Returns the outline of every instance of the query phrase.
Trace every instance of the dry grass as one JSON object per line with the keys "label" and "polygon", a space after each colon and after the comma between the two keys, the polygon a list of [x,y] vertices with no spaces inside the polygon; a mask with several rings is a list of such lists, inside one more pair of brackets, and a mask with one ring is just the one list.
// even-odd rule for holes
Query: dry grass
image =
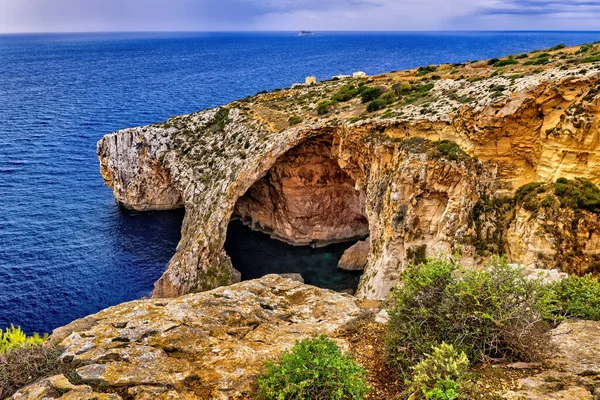
{"label": "dry grass", "polygon": [[62,353],[61,349],[54,347],[30,346],[20,348],[8,351],[0,355],[0,400],[10,396],[19,389],[41,378],[71,371],[73,368],[59,359],[60,354]]}

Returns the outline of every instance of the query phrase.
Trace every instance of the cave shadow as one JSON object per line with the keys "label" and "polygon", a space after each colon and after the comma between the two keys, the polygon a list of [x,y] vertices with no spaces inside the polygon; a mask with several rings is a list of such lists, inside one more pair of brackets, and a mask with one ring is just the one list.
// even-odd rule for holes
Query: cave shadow
{"label": "cave shadow", "polygon": [[230,222],[228,228],[225,250],[231,259],[233,265],[241,274],[242,280],[256,279],[267,274],[300,273],[307,284],[339,291],[356,290],[363,271],[344,271],[337,267],[339,260],[345,251],[356,242],[335,243],[324,247],[294,246],[272,238],[267,234],[252,230],[238,219]]}

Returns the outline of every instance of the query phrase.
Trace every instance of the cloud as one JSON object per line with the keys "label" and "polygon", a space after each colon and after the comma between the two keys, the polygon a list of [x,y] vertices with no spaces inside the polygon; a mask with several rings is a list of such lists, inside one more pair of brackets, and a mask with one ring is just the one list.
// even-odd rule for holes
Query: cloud
{"label": "cloud", "polygon": [[563,14],[575,15],[579,14],[583,17],[589,17],[590,12],[596,13],[600,12],[600,1],[590,0],[579,0],[562,1],[552,0],[548,1],[542,0],[499,0],[484,4],[478,9],[478,13],[482,15],[523,15],[527,16],[550,15],[565,15]]}
{"label": "cloud", "polygon": [[600,14],[600,0],[344,0],[0,0],[0,32],[55,31],[166,31],[192,30],[199,31],[222,30],[389,30],[498,29],[598,29],[597,19]]}

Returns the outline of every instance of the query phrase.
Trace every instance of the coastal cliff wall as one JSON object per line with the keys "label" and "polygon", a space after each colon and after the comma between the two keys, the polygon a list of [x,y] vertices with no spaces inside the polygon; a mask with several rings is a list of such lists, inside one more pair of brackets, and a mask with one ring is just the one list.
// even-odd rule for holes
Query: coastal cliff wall
{"label": "coastal cliff wall", "polygon": [[[513,262],[534,263],[548,269],[578,261],[581,271],[593,269],[597,245],[580,245],[584,239],[576,227],[586,226],[588,238],[596,244],[595,217],[563,207],[553,238],[539,230],[541,215],[532,218],[514,201],[515,190],[528,183],[581,178],[600,185],[599,120],[600,115],[599,72],[596,68],[583,69],[558,55],[542,67],[518,64],[499,71],[488,63],[472,63],[459,66],[439,66],[434,72],[404,71],[366,79],[349,79],[258,95],[221,107],[171,119],[162,124],[128,129],[107,135],[97,145],[103,179],[114,191],[116,200],[129,209],[146,210],[186,207],[181,241],[162,278],[155,284],[154,297],[169,297],[206,290],[240,280],[223,248],[229,219],[238,216],[254,227],[292,244],[325,243],[370,235],[370,254],[357,294],[369,298],[385,298],[406,263],[428,256],[460,252],[465,263],[476,265],[491,255],[507,253]],[[381,110],[369,111],[359,97],[331,101],[349,86],[377,88],[391,99]],[[564,54],[575,57],[578,49],[567,49]]]}

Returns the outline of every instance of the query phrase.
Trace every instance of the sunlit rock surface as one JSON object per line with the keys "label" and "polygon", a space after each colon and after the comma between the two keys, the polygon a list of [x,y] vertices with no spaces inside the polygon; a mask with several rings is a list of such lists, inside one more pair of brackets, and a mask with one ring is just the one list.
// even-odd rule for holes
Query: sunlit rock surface
{"label": "sunlit rock surface", "polygon": [[[482,62],[438,66],[435,71],[401,71],[370,78],[352,78],[253,96],[222,107],[173,118],[163,124],[127,129],[110,134],[97,143],[102,175],[120,203],[129,208],[144,210],[186,207],[181,241],[163,276],[155,285],[153,297],[169,297],[206,290],[240,280],[223,248],[228,221],[238,213],[249,224],[289,243],[316,245],[369,235],[371,244],[368,261],[356,295],[378,299],[386,297],[405,265],[416,257],[460,253],[465,264],[479,265],[493,254],[508,253],[511,262],[546,268],[577,267],[575,273],[593,271],[600,263],[596,220],[565,209],[550,217],[540,212],[535,217],[501,199],[510,198],[518,187],[533,181],[553,182],[558,178],[585,178],[600,184],[600,114],[599,73],[597,64],[577,64],[585,60],[576,47],[549,52],[548,63],[535,64],[537,53],[501,69]],[[369,113],[359,97],[330,105],[327,114],[319,115],[315,108],[320,101],[332,98],[344,85],[381,87],[397,97],[383,109]],[[456,142],[458,149],[439,140]]]}
{"label": "sunlit rock surface", "polygon": [[[64,347],[63,357],[82,365],[76,369],[81,379],[77,386],[72,385],[62,376],[46,379],[21,390],[14,398],[19,399],[39,399],[62,388],[72,394],[68,398],[81,399],[96,396],[90,386],[101,387],[104,394],[98,395],[97,399],[111,399],[125,397],[147,399],[235,399],[250,393],[257,375],[262,372],[266,361],[276,359],[280,352],[291,347],[296,341],[317,334],[330,334],[361,315],[356,298],[307,285],[275,275],[269,275],[259,279],[248,281],[202,293],[184,296],[173,299],[152,299],[135,301],[112,307],[58,329],[50,336],[50,342]],[[337,340],[340,345],[347,348],[342,338]]]}

